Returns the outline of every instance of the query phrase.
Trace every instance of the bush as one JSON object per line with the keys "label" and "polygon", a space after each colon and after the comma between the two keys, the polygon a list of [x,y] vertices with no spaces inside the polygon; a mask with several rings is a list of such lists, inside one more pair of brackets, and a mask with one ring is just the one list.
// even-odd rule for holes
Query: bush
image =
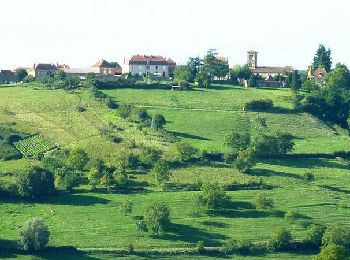
{"label": "bush", "polygon": [[255,200],[255,205],[257,209],[264,209],[262,210],[272,209],[274,206],[274,202],[272,198],[268,198],[265,194],[258,194]]}
{"label": "bush", "polygon": [[134,109],[132,105],[122,104],[121,104],[118,109],[118,112],[119,116],[123,118],[124,119],[131,117],[133,109]]}
{"label": "bush", "polygon": [[241,151],[245,149],[247,149],[250,144],[251,140],[250,135],[248,132],[239,133],[232,130],[227,134],[225,136],[225,140],[224,142],[226,146],[234,151]]}
{"label": "bush", "polygon": [[255,164],[255,152],[253,148],[250,148],[240,151],[234,163],[234,165],[240,172],[245,173],[249,173],[251,169]]}
{"label": "bush", "polygon": [[350,243],[350,232],[338,224],[337,224],[330,226],[326,229],[324,234],[322,238],[322,245],[325,246],[332,244],[338,245],[340,246],[349,247]]}
{"label": "bush", "polygon": [[187,161],[191,159],[197,154],[198,150],[198,149],[185,142],[178,142],[173,145],[172,150],[173,154],[173,158],[177,161],[181,161],[182,162]]}
{"label": "bush", "polygon": [[78,176],[76,172],[66,167],[61,167],[63,168],[56,168],[54,172],[55,181],[54,182],[56,189],[66,191],[71,191],[77,184],[78,186]]}
{"label": "bush", "polygon": [[312,244],[313,245],[317,247],[320,247],[322,243],[322,238],[326,228],[320,225],[313,224],[309,226],[306,231],[306,235],[304,241],[306,243]]}
{"label": "bush", "polygon": [[125,216],[132,213],[133,208],[134,204],[130,201],[127,199],[123,201],[121,205],[121,210],[122,214],[126,215]]}
{"label": "bush", "polygon": [[199,254],[204,252],[205,250],[204,242],[203,240],[199,240],[198,242],[197,240],[196,246],[196,250]]}
{"label": "bush", "polygon": [[171,174],[167,163],[163,161],[159,161],[159,162],[155,164],[152,170],[152,174],[154,175],[155,179],[155,181],[159,187],[163,187],[170,178]]}
{"label": "bush", "polygon": [[289,221],[294,221],[300,218],[302,216],[299,213],[293,210],[290,210],[286,212],[284,216],[285,219]]}
{"label": "bush", "polygon": [[314,174],[310,171],[308,171],[304,173],[303,177],[305,181],[310,182],[314,180],[315,178]]}
{"label": "bush", "polygon": [[152,206],[149,206],[146,210],[144,219],[147,226],[151,231],[153,231],[154,235],[158,235],[169,227],[170,221],[170,211],[168,207],[164,204],[159,202],[155,202]]}
{"label": "bush", "polygon": [[51,172],[37,166],[35,166],[21,174],[18,174],[17,180],[16,184],[18,189],[18,193],[20,196],[32,199],[37,199],[42,198],[47,196],[55,191],[54,184],[54,176]]}
{"label": "bush", "polygon": [[315,257],[315,260],[342,260],[347,259],[348,251],[345,247],[338,245],[334,244],[330,244],[322,248],[321,252]]}
{"label": "bush", "polygon": [[228,196],[227,196],[225,191],[222,187],[217,184],[215,184],[207,183],[202,185],[201,190],[201,194],[199,195],[199,199],[200,203],[210,209],[217,209],[224,208],[228,200]]}
{"label": "bush", "polygon": [[257,156],[264,156],[264,157],[272,155],[278,155],[282,156],[292,151],[295,143],[293,142],[293,138],[290,134],[286,134],[277,133],[273,135],[259,135],[254,141],[253,145],[255,152]]}
{"label": "bush", "polygon": [[110,98],[109,97],[105,99],[105,102],[108,108],[113,109],[114,109],[118,108],[118,104]]}
{"label": "bush", "polygon": [[287,249],[290,245],[291,239],[292,241],[292,236],[290,231],[282,227],[280,227],[275,230],[272,237],[270,241],[270,246],[274,249],[280,250],[281,249]]}
{"label": "bush", "polygon": [[166,120],[164,116],[160,114],[156,114],[152,119],[152,125],[151,123],[152,128],[157,129],[155,130],[163,129],[164,125],[166,124]]}
{"label": "bush", "polygon": [[85,167],[89,160],[89,158],[86,152],[81,148],[73,148],[72,151],[71,149],[67,158],[67,164],[70,168],[78,170],[83,171]]}
{"label": "bush", "polygon": [[139,159],[144,165],[149,166],[153,165],[160,160],[161,156],[161,152],[158,150],[154,148],[144,147],[146,148],[143,148],[139,157]]}
{"label": "bush", "polygon": [[36,251],[40,250],[46,246],[49,240],[50,233],[47,226],[44,223],[41,218],[34,218],[29,220],[20,228],[19,233],[19,240],[18,244],[20,248],[21,249],[25,251]]}
{"label": "bush", "polygon": [[245,109],[248,110],[259,110],[263,111],[270,110],[274,107],[274,104],[272,100],[270,99],[260,99],[258,100],[254,100],[250,101],[245,104]]}

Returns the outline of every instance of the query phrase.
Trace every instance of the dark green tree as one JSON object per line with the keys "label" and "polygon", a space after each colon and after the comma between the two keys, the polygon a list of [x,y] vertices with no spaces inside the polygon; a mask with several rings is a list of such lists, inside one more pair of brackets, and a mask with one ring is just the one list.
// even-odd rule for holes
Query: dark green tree
{"label": "dark green tree", "polygon": [[197,57],[190,57],[186,65],[190,71],[191,72],[191,76],[189,80],[189,82],[191,82],[193,83],[197,77],[199,70],[202,66],[203,64],[203,60],[201,58]]}
{"label": "dark green tree", "polygon": [[20,69],[22,68],[16,70],[16,74],[18,78],[19,81],[23,81],[28,75],[27,71],[24,69]]}
{"label": "dark green tree", "polygon": [[199,199],[200,203],[210,209],[215,209],[224,208],[228,200],[228,196],[227,196],[225,191],[222,187],[215,183],[206,183],[202,185],[201,190],[201,194],[199,195]]}
{"label": "dark green tree", "polygon": [[72,149],[71,149],[67,158],[66,161],[67,164],[70,168],[78,170],[83,171],[85,167],[89,160],[89,158],[86,152],[81,148],[74,148]]}
{"label": "dark green tree", "polygon": [[152,119],[152,123],[151,124],[152,128],[157,129],[155,130],[163,129],[164,125],[166,124],[166,120],[164,116],[160,114],[155,114]]}
{"label": "dark green tree", "polygon": [[330,88],[335,88],[346,89],[350,90],[350,72],[347,66],[343,64],[337,63],[335,68],[328,74],[327,74],[325,78],[326,86]]}
{"label": "dark green tree", "polygon": [[153,235],[158,235],[164,231],[169,227],[170,223],[170,211],[167,205],[164,204],[159,202],[157,202],[147,208],[144,216],[145,222],[149,230],[150,230],[155,234]]}
{"label": "dark green tree", "polygon": [[314,56],[312,67],[314,71],[315,70],[321,67],[326,68],[324,69],[328,72],[330,72],[332,64],[331,51],[328,47],[328,51],[326,48],[323,44],[320,44]]}
{"label": "dark green tree", "polygon": [[285,249],[289,247],[291,242],[292,238],[291,232],[283,227],[280,227],[276,229],[275,230],[272,237],[270,241],[270,246],[275,249],[279,250],[281,249]]}

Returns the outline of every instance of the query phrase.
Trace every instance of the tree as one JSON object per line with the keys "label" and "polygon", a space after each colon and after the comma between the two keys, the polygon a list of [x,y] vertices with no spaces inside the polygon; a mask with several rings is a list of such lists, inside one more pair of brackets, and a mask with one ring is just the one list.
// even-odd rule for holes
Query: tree
{"label": "tree", "polygon": [[56,168],[54,172],[55,179],[54,184],[55,182],[55,186],[58,190],[71,191],[78,183],[78,176],[76,172],[66,167],[62,167],[60,168]]}
{"label": "tree", "polygon": [[350,232],[338,224],[334,224],[326,228],[326,229],[322,238],[322,245],[326,246],[332,244],[338,245],[340,246],[349,247],[350,243]]}
{"label": "tree", "polygon": [[85,167],[89,160],[89,158],[86,152],[81,148],[75,148],[71,149],[67,158],[67,164],[72,168],[78,170],[83,171]]}
{"label": "tree", "polygon": [[143,237],[144,232],[148,232],[148,229],[146,224],[144,220],[141,220],[136,222],[136,227],[139,232],[140,236]]}
{"label": "tree", "polygon": [[64,71],[60,70],[56,70],[53,75],[54,80],[57,81],[61,80],[65,80],[66,76],[66,73]]}
{"label": "tree", "polygon": [[349,89],[350,91],[350,72],[347,66],[343,64],[337,63],[335,68],[328,74],[327,74],[325,78],[326,86],[330,88],[338,88]]}
{"label": "tree", "polygon": [[253,74],[252,74],[249,79],[248,83],[248,87],[256,87],[258,86],[257,81],[257,77]]}
{"label": "tree", "polygon": [[199,70],[196,77],[196,81],[198,82],[198,86],[204,88],[208,88],[211,86],[212,78],[211,74],[210,69],[208,66],[204,66],[204,64]]}
{"label": "tree", "polygon": [[170,212],[169,208],[165,204],[158,202],[157,202],[147,208],[146,210],[144,219],[147,226],[154,234],[155,235],[159,235],[159,234],[167,229],[170,223]]}
{"label": "tree", "polygon": [[28,75],[27,71],[24,69],[20,69],[22,68],[16,70],[16,74],[18,78],[19,81],[23,81]]}
{"label": "tree", "polygon": [[276,229],[275,230],[272,237],[270,241],[270,246],[275,249],[284,249],[288,248],[292,239],[292,237],[291,232],[283,227],[280,227]]}
{"label": "tree", "polygon": [[95,167],[91,167],[88,173],[87,177],[90,185],[92,189],[95,189],[100,182],[100,180],[102,176],[101,172],[96,168]]}
{"label": "tree", "polygon": [[125,216],[132,213],[133,208],[134,204],[129,200],[127,199],[123,201],[121,205],[121,210],[122,214],[126,215]]}
{"label": "tree", "polygon": [[249,173],[251,169],[255,164],[255,153],[254,148],[250,147],[248,148],[240,151],[234,163],[234,165],[240,172],[245,173]]}
{"label": "tree", "polygon": [[348,251],[344,246],[342,246],[334,244],[330,244],[322,248],[321,252],[315,257],[315,260],[342,260],[347,259]]}
{"label": "tree", "polygon": [[314,71],[315,70],[321,67],[325,68],[325,69],[328,73],[331,69],[332,64],[331,51],[330,49],[326,50],[325,46],[322,44],[320,44],[314,56],[312,67]]}
{"label": "tree", "polygon": [[272,198],[269,198],[264,194],[261,193],[257,195],[255,201],[255,205],[257,209],[264,209],[262,210],[272,209],[274,206],[274,202]]}
{"label": "tree", "polygon": [[322,238],[325,231],[325,227],[315,224],[313,224],[309,226],[306,231],[306,235],[304,241],[317,247],[320,247],[322,243]]}
{"label": "tree", "polygon": [[156,114],[152,119],[152,128],[157,129],[155,130],[163,129],[164,125],[166,124],[166,120],[164,116],[160,114]]}
{"label": "tree", "polygon": [[225,137],[225,145],[229,148],[234,151],[241,151],[249,147],[251,141],[250,134],[249,132],[245,132],[239,133],[233,130],[232,130],[228,132]]}
{"label": "tree", "polygon": [[41,168],[36,165],[23,173],[18,174],[16,185],[17,183],[18,193],[20,196],[32,199],[37,199],[42,198],[47,196],[55,191],[54,184],[54,174],[49,171],[45,169]]}
{"label": "tree", "polygon": [[189,60],[186,65],[191,73],[191,78],[190,76],[189,82],[191,82],[193,83],[197,77],[199,70],[203,65],[203,60],[198,57],[190,57]]}
{"label": "tree", "polygon": [[30,219],[20,228],[19,233],[19,241],[18,243],[20,248],[25,251],[37,251],[41,249],[46,246],[49,240],[50,233],[47,226],[44,223],[42,219],[38,218],[32,218],[34,219]]}
{"label": "tree", "polygon": [[227,196],[225,191],[222,187],[217,184],[210,183],[206,183],[202,185],[201,190],[201,194],[199,195],[199,199],[200,203],[210,209],[216,209],[223,208],[227,202],[228,200],[228,196]]}
{"label": "tree", "polygon": [[152,170],[152,174],[154,175],[155,179],[155,181],[159,187],[163,187],[170,178],[171,174],[169,170],[168,164],[164,161],[159,161],[159,162],[155,164]]}
{"label": "tree", "polygon": [[247,64],[243,66],[237,65],[234,66],[231,71],[231,81],[232,79],[235,84],[237,81],[237,79],[242,79],[249,80],[252,74],[252,71],[250,70],[248,65]]}
{"label": "tree", "polygon": [[271,155],[285,155],[293,150],[295,144],[292,136],[288,134],[276,133],[272,135],[269,135],[263,134],[256,137],[256,138],[252,144],[255,150],[256,155],[264,156]]}
{"label": "tree", "polygon": [[187,161],[191,159],[197,154],[198,150],[198,149],[185,142],[178,142],[174,144],[172,148],[173,154],[174,159],[182,162]]}
{"label": "tree", "polygon": [[218,53],[216,49],[209,49],[206,54],[204,58],[203,67],[206,67],[210,77],[210,80],[213,80],[215,77],[220,78],[226,77],[229,71],[229,66],[227,61],[222,59],[218,57]]}
{"label": "tree", "polygon": [[184,65],[180,65],[176,67],[174,73],[175,81],[179,82],[180,81],[185,81],[190,82],[192,78],[192,73],[189,67],[190,66]]}

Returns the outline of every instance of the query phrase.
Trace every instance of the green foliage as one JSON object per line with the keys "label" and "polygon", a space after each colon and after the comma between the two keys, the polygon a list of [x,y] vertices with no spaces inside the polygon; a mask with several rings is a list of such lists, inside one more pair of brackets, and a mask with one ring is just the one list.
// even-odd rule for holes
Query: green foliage
{"label": "green foliage", "polygon": [[246,132],[239,133],[239,132],[232,130],[230,132],[225,135],[225,145],[234,151],[241,151],[245,149],[247,149],[251,142],[250,133]]}
{"label": "green foliage", "polygon": [[316,91],[317,91],[321,88],[320,87],[316,82],[315,80],[307,80],[302,83],[302,87],[300,88],[306,92],[310,93]]}
{"label": "green foliage", "polygon": [[324,234],[325,230],[325,227],[320,225],[314,224],[312,224],[307,228],[305,237],[304,242],[309,243],[317,247],[320,247],[322,243],[322,238]]}
{"label": "green foliage", "polygon": [[174,75],[176,81],[191,81],[192,77],[192,73],[190,69],[187,65],[180,65],[175,68]]}
{"label": "green foliage", "polygon": [[256,196],[255,201],[255,205],[257,209],[268,210],[274,208],[274,201],[273,199],[268,197],[265,194],[261,193],[260,193]]}
{"label": "green foliage", "polygon": [[134,206],[133,202],[131,202],[131,201],[127,199],[122,202],[121,207],[120,209],[122,214],[126,216],[127,215],[131,214]]}
{"label": "green foliage", "polygon": [[20,228],[19,233],[19,239],[18,244],[20,248],[21,249],[25,251],[38,251],[42,249],[46,246],[49,241],[50,232],[49,231],[47,226],[46,226],[41,218],[34,218],[30,219]]}
{"label": "green foliage", "polygon": [[270,110],[274,107],[274,103],[273,102],[271,99],[259,99],[255,100],[252,100],[246,103],[244,107],[247,110],[251,110],[266,111]]}
{"label": "green foliage", "polygon": [[54,174],[44,169],[37,166],[35,166],[22,173],[17,175],[17,180],[16,184],[18,189],[18,194],[22,197],[33,199],[39,199],[47,196],[55,191],[54,184]]}
{"label": "green foliage", "polygon": [[293,222],[302,217],[301,216],[301,215],[297,212],[293,210],[289,210],[285,213],[284,218],[285,219],[288,221]]}
{"label": "green foliage", "polygon": [[291,243],[292,237],[291,232],[283,227],[280,227],[276,229],[275,230],[272,237],[270,241],[270,245],[272,248],[277,250],[286,249],[290,246],[290,241]]}
{"label": "green foliage", "polygon": [[153,165],[160,160],[161,156],[161,152],[157,149],[148,147],[144,147],[141,151],[139,158],[139,159],[144,165],[149,166]]}
{"label": "green foliage", "polygon": [[157,114],[153,116],[152,121],[152,125],[151,123],[152,128],[157,129],[155,130],[163,129],[164,125],[166,124],[166,120],[164,116],[160,114]]}
{"label": "green foliage", "polygon": [[295,144],[291,135],[287,134],[275,133],[277,134],[271,135],[267,135],[263,134],[256,137],[252,145],[253,145],[256,155],[262,156],[281,155],[285,155],[293,150]]}
{"label": "green foliage", "polygon": [[180,161],[182,162],[187,161],[193,158],[198,153],[198,149],[185,142],[176,142],[172,147],[172,155],[174,160],[176,161]]}
{"label": "green foliage", "polygon": [[72,149],[71,149],[67,158],[66,161],[67,164],[70,168],[78,170],[83,171],[89,160],[88,154],[81,148],[74,148]]}
{"label": "green foliage", "polygon": [[232,68],[231,73],[231,79],[235,84],[237,81],[237,79],[242,79],[249,80],[252,75],[252,74],[251,70],[250,70],[248,65],[240,66],[241,65],[236,65]]}
{"label": "green foliage", "polygon": [[322,238],[322,245],[325,246],[332,244],[335,244],[340,246],[349,247],[350,245],[350,232],[339,224],[335,224],[326,228],[326,229]]}
{"label": "green foliage", "polygon": [[326,71],[329,72],[331,68],[332,64],[331,51],[330,49],[326,50],[325,46],[321,44],[320,44],[317,50],[315,56],[314,54],[313,65],[312,63],[313,70],[315,70],[321,67],[325,68]]}
{"label": "green foliage", "polygon": [[193,196],[195,197],[191,200],[189,205],[188,206],[187,214],[188,216],[193,218],[197,218],[202,216],[204,212],[203,204],[201,196]]}
{"label": "green foliage", "polygon": [[350,90],[350,72],[347,66],[343,64],[337,63],[335,68],[329,73],[326,75],[325,79],[325,83],[327,87],[332,88],[337,88],[346,89]]}
{"label": "green foliage", "polygon": [[204,242],[203,240],[199,240],[198,242],[197,240],[196,247],[196,251],[199,253],[203,253],[205,251],[205,247]]}
{"label": "green foliage", "polygon": [[304,180],[308,182],[314,181],[315,177],[313,173],[310,171],[306,171],[303,175]]}
{"label": "green foliage", "polygon": [[36,135],[32,136],[14,143],[15,147],[26,157],[34,157],[34,158],[41,154],[56,148],[56,144],[55,144],[50,140],[46,138],[41,135]]}
{"label": "green foliage", "polygon": [[132,114],[133,106],[125,104],[121,104],[118,109],[118,115],[123,118],[125,119],[130,117]]}
{"label": "green foliage", "polygon": [[240,172],[245,173],[249,173],[251,169],[255,164],[255,152],[253,148],[251,147],[244,150],[240,151],[234,163],[234,165]]}
{"label": "green foliage", "polygon": [[294,92],[298,91],[301,85],[301,82],[300,75],[297,70],[292,71],[294,72],[289,72],[287,78],[287,80],[285,82],[286,87],[290,87],[293,92]]}
{"label": "green foliage", "polygon": [[248,81],[248,87],[258,87],[258,79],[259,79],[256,75],[252,74],[251,75]]}
{"label": "green foliage", "polygon": [[201,58],[197,57],[190,57],[186,65],[191,73],[191,78],[190,76],[189,82],[191,82],[193,83],[197,77],[199,70],[203,65],[203,60]]}
{"label": "green foliage", "polygon": [[322,249],[320,253],[315,257],[315,260],[342,260],[347,259],[348,254],[348,250],[343,246],[334,244],[330,244],[328,245],[322,248]]}
{"label": "green foliage", "polygon": [[170,223],[170,211],[167,205],[164,204],[159,202],[157,202],[147,208],[144,216],[145,222],[149,230],[150,230],[155,234],[153,235],[158,235],[163,232],[169,227]]}
{"label": "green foliage", "polygon": [[143,220],[138,221],[136,223],[136,227],[138,231],[140,236],[143,237],[144,233],[144,232],[148,232],[148,228],[145,221]]}
{"label": "green foliage", "polygon": [[78,185],[78,181],[79,179],[77,174],[75,171],[68,168],[64,166],[65,167],[57,168],[54,171],[54,175],[55,179],[54,181],[55,187],[57,190],[70,191],[76,186]]}
{"label": "green foliage", "polygon": [[199,196],[199,200],[201,204],[205,206],[209,209],[221,209],[225,207],[228,200],[229,199],[225,191],[222,187],[217,184],[211,183],[206,183],[202,185],[201,189],[201,193]]}
{"label": "green foliage", "polygon": [[28,75],[27,71],[24,69],[18,69],[16,70],[16,74],[17,76],[19,81],[23,81]]}
{"label": "green foliage", "polygon": [[164,161],[158,161],[154,166],[152,170],[152,174],[154,175],[155,179],[155,181],[159,187],[164,187],[164,186],[168,180],[169,181],[171,175],[168,164]]}

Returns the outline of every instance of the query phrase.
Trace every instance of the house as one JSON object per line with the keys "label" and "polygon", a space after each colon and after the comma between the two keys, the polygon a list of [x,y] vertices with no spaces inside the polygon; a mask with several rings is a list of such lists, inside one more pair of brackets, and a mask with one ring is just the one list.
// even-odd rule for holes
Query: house
{"label": "house", "polygon": [[321,84],[319,85],[324,85],[325,81],[325,78],[328,73],[327,72],[325,69],[326,68],[321,67],[317,69],[314,71],[312,71],[312,66],[309,66],[307,77],[307,78],[311,80],[312,79],[316,81],[316,83]]}
{"label": "house", "polygon": [[122,74],[122,69],[120,65],[116,62],[108,62],[102,59],[100,60],[90,67],[86,68],[71,68],[70,66],[66,65],[58,65],[59,69],[63,70],[67,75],[68,76],[76,76],[82,78],[80,79],[85,79],[86,75],[89,74],[95,74],[95,76],[105,78],[117,76]]}
{"label": "house", "polygon": [[145,55],[135,55],[128,59],[124,59],[123,70],[124,73],[129,73],[134,76],[139,75],[137,76],[149,75],[149,74],[153,75],[157,78],[169,78],[172,74],[176,66],[176,64],[172,59],[168,59],[161,56]]}
{"label": "house", "polygon": [[271,77],[273,78],[277,76],[282,76],[289,72],[291,72],[294,70],[292,66],[279,67],[259,66],[258,65],[257,60],[257,56],[258,52],[254,51],[248,51],[247,54],[247,63],[249,67],[250,70],[256,75],[258,75],[265,79],[270,79]]}
{"label": "house", "polygon": [[38,65],[34,64],[32,68],[27,71],[28,73],[28,75],[30,75],[34,77],[47,77],[53,75],[56,70],[57,72],[58,68],[53,64],[49,64],[39,63]]}
{"label": "house", "polygon": [[6,84],[11,83],[18,82],[18,78],[17,76],[13,71],[9,70],[0,70],[0,84]]}

